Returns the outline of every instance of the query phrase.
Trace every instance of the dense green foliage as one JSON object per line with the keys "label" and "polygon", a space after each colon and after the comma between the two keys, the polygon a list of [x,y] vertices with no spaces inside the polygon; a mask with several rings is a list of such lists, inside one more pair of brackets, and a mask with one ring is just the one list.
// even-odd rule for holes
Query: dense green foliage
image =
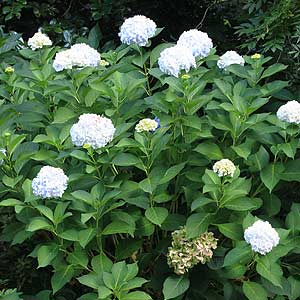
{"label": "dense green foliage", "polygon": [[[31,299],[56,300],[71,299],[92,300],[96,299],[135,300],[159,299],[214,300],[268,300],[295,300],[300,298],[300,226],[299,183],[300,179],[299,126],[280,121],[275,114],[279,106],[297,97],[288,81],[283,80],[287,67],[267,56],[245,56],[245,66],[231,65],[225,70],[218,69],[217,62],[222,52],[216,46],[206,58],[197,60],[197,68],[176,78],[162,73],[156,64],[160,53],[172,44],[163,43],[159,34],[152,45],[142,48],[135,45],[113,47],[116,42],[104,44],[99,24],[114,13],[113,1],[104,1],[99,9],[99,1],[91,1],[87,10],[92,12],[91,30],[78,30],[74,27],[69,40],[57,39],[57,44],[70,45],[76,40],[88,43],[95,48],[102,48],[101,57],[110,64],[103,66],[81,68],[56,72],[53,67],[53,59],[61,47],[55,46],[33,51],[20,42],[18,34],[0,32],[0,148],[7,152],[0,152],[0,208],[1,242],[0,299],[8,300]],[[190,242],[211,231],[218,240],[212,257],[181,275],[175,274],[168,254],[174,232],[183,227]],[[106,116],[111,119],[116,129],[113,140],[106,147],[94,149],[87,145],[76,147],[71,141],[70,128],[84,112]],[[41,199],[32,193],[32,181],[45,165],[61,168],[69,178],[68,187],[62,198]],[[269,221],[281,237],[279,245],[266,255],[254,253],[244,239],[243,231],[259,219]],[[269,10],[268,1],[259,1],[254,7],[249,0],[247,8],[254,18],[248,22],[269,22],[261,15],[266,9],[271,14],[284,15],[284,10]],[[219,177],[213,170],[214,163],[224,158],[231,159],[236,167],[233,177]],[[8,5],[2,17],[13,20],[21,16],[26,3],[22,1],[3,1]],[[288,40],[271,44],[279,28],[275,27],[256,47],[267,52],[272,44],[276,55]],[[153,132],[137,132],[134,127],[141,119],[159,117],[161,126]],[[264,25],[245,32],[245,24],[238,29],[239,34],[248,38],[242,44],[253,51],[252,42]],[[219,2],[207,1],[208,12],[226,4]],[[292,2],[280,0],[290,6],[286,13],[294,7]],[[292,22],[284,29],[293,33]],[[31,10],[38,2],[28,1]],[[59,23],[58,33],[67,29]],[[297,40],[297,36],[292,33],[288,38]],[[290,53],[298,60],[298,52]],[[44,27],[50,31],[55,27]]]}

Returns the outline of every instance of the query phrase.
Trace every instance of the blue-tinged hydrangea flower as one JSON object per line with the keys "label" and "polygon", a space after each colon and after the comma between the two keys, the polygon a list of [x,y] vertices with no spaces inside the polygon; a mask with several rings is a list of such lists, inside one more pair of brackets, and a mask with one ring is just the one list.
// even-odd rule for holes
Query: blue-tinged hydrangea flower
{"label": "blue-tinged hydrangea flower", "polygon": [[102,117],[96,114],[83,114],[79,117],[79,121],[72,126],[70,130],[71,139],[74,145],[78,146],[89,145],[94,149],[100,148],[105,146],[112,141],[115,132],[115,128],[111,120],[105,117]]}
{"label": "blue-tinged hydrangea flower", "polygon": [[233,64],[238,64],[243,66],[245,62],[242,56],[241,56],[235,51],[228,51],[220,57],[217,63],[217,66],[221,69],[225,69],[229,66]]}
{"label": "blue-tinged hydrangea flower", "polygon": [[207,57],[209,53],[213,46],[212,40],[208,37],[207,33],[199,31],[196,29],[191,29],[193,30],[186,31],[182,33],[177,42],[178,46],[179,45],[185,46],[190,49],[195,57],[199,57],[202,58]]}
{"label": "blue-tinged hydrangea flower", "polygon": [[87,67],[95,67],[99,65],[101,60],[100,54],[93,48],[88,45],[83,43],[79,43],[74,45],[69,49],[63,51],[56,54],[53,64],[54,69],[57,71],[61,71],[65,69],[71,69],[74,67],[80,67],[78,68]]}
{"label": "blue-tinged hydrangea flower", "polygon": [[213,171],[218,174],[219,177],[221,177],[229,175],[230,175],[232,178],[236,169],[235,165],[234,164],[231,160],[227,159],[223,159],[217,162],[213,165]]}
{"label": "blue-tinged hydrangea flower", "polygon": [[33,194],[41,198],[61,198],[64,192],[67,188],[68,177],[64,173],[62,169],[49,166],[43,166],[37,175],[32,181],[32,186]]}
{"label": "blue-tinged hydrangea flower", "polygon": [[132,44],[136,44],[140,46],[144,46],[148,43],[148,39],[154,36],[156,31],[157,26],[156,26],[155,22],[148,18],[142,15],[136,15],[136,16],[126,19],[122,25],[121,26],[119,34],[118,34],[122,43],[129,45]]}
{"label": "blue-tinged hydrangea flower", "polygon": [[217,248],[217,240],[214,236],[212,232],[204,232],[201,236],[191,239],[187,238],[186,228],[185,227],[172,232],[172,246],[168,248],[167,261],[170,267],[174,267],[174,272],[179,275],[182,275],[189,271],[191,268],[199,263],[205,264],[207,262],[212,258],[213,254],[213,250]]}
{"label": "blue-tinged hydrangea flower", "polygon": [[154,119],[146,118],[139,121],[135,128],[136,131],[139,132],[153,132],[160,127],[160,121],[157,117]]}
{"label": "blue-tinged hydrangea flower", "polygon": [[[4,148],[0,148],[0,152],[5,155],[6,155],[6,150]],[[4,160],[2,159],[0,159],[0,164],[1,166],[4,162]]]}
{"label": "blue-tinged hydrangea flower", "polygon": [[164,49],[160,54],[160,56],[158,60],[158,64],[161,71],[169,75],[174,75],[172,76],[178,77],[179,74],[181,70],[185,70],[187,72],[189,71],[191,67],[196,67],[196,62],[191,50],[188,48],[184,46],[178,45],[172,47]]}
{"label": "blue-tinged hydrangea flower", "polygon": [[37,31],[39,32],[35,33],[33,37],[29,38],[28,42],[28,46],[33,50],[40,49],[38,48],[42,48],[45,46],[51,46],[52,44],[52,42],[49,37],[45,34],[44,35],[41,31]]}
{"label": "blue-tinged hydrangea flower", "polygon": [[280,107],[277,112],[277,117],[282,121],[284,121],[290,123],[300,124],[300,103],[294,100],[293,101],[289,101],[285,104]]}
{"label": "blue-tinged hydrangea flower", "polygon": [[277,232],[274,228],[272,228],[271,224],[267,221],[258,220],[251,226],[246,229],[244,233],[244,238],[247,243],[251,245],[252,250],[261,254],[264,255],[268,253],[272,250],[272,248],[278,245],[280,240],[279,236]]}

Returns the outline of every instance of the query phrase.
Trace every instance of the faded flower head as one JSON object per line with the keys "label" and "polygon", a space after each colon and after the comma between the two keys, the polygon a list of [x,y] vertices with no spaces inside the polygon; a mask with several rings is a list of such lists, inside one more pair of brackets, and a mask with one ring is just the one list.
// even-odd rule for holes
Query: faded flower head
{"label": "faded flower head", "polygon": [[142,15],[136,15],[136,16],[126,19],[122,25],[121,26],[119,34],[118,34],[122,43],[129,45],[132,44],[136,44],[140,46],[144,46],[148,43],[148,39],[154,36],[156,31],[157,26],[156,26],[155,22],[148,18]]}
{"label": "faded flower head", "polygon": [[70,130],[71,139],[74,145],[78,146],[89,145],[94,149],[100,148],[105,146],[112,141],[115,132],[115,128],[111,120],[105,117],[102,117],[96,114],[83,114],[79,117],[79,121],[72,126]]}
{"label": "faded flower head", "polygon": [[28,42],[28,46],[33,50],[39,49],[44,47],[45,46],[51,46],[52,44],[52,42],[49,37],[45,34],[44,34],[40,31],[39,31],[35,33],[33,37],[29,38]]}
{"label": "faded flower head", "polygon": [[61,198],[64,192],[67,188],[68,177],[64,173],[62,169],[49,166],[43,166],[37,175],[32,181],[32,186],[33,194],[41,198]]}
{"label": "faded flower head", "polygon": [[213,165],[213,171],[218,174],[219,177],[221,177],[229,175],[230,175],[232,178],[236,169],[235,165],[234,164],[231,160],[227,159],[223,159],[217,162]]}
{"label": "faded flower head", "polygon": [[245,62],[242,56],[241,56],[235,51],[228,51],[220,57],[217,63],[217,66],[221,69],[225,69],[229,66],[233,64],[238,64],[243,66]]}
{"label": "faded flower head", "polygon": [[100,54],[93,48],[88,45],[83,43],[79,43],[74,45],[69,49],[57,53],[53,62],[53,66],[56,71],[61,71],[65,69],[71,69],[74,67],[80,67],[78,68],[87,67],[95,67],[99,65],[101,60]]}
{"label": "faded flower head", "polygon": [[261,58],[261,54],[256,53],[252,55],[251,58],[252,59],[257,60]]}
{"label": "faded flower head", "polygon": [[199,57],[202,58],[207,57],[209,53],[213,46],[212,40],[208,37],[207,33],[199,31],[197,29],[193,29],[188,31],[184,31],[179,38],[176,45],[180,45],[185,46],[190,49],[195,57]]}
{"label": "faded flower head", "polygon": [[280,240],[279,236],[277,232],[271,225],[268,221],[257,220],[252,226],[251,226],[246,229],[244,233],[244,238],[247,243],[251,245],[252,250],[261,254],[264,255],[268,253],[272,250],[272,248],[278,245]]}
{"label": "faded flower head", "polygon": [[172,47],[164,49],[160,54],[160,56],[158,60],[158,64],[161,71],[169,75],[173,76],[178,77],[179,74],[181,70],[185,70],[187,72],[189,71],[191,67],[196,67],[196,62],[191,50],[188,48],[184,46],[178,45]]}
{"label": "faded flower head", "polygon": [[136,131],[139,132],[153,132],[160,127],[160,121],[157,117],[154,119],[146,118],[139,121],[135,128]]}
{"label": "faded flower head", "polygon": [[191,268],[200,262],[200,263],[204,264],[212,258],[213,254],[213,250],[217,248],[217,240],[214,236],[212,232],[205,232],[200,236],[192,239],[188,239],[185,227],[177,230],[172,233],[172,246],[168,248],[167,260],[170,267],[173,267],[176,274],[181,275],[187,272]]}
{"label": "faded flower head", "polygon": [[279,108],[277,112],[277,116],[279,120],[284,121],[290,123],[300,124],[300,104],[298,101],[292,100],[294,101],[289,101],[284,105],[283,105]]}
{"label": "faded flower head", "polygon": [[11,66],[7,66],[4,71],[6,72],[4,73],[14,73],[14,68]]}
{"label": "faded flower head", "polygon": [[[4,155],[6,156],[6,150],[4,148],[0,148],[0,152]],[[4,160],[2,159],[0,159],[0,164],[1,166],[4,162]]]}

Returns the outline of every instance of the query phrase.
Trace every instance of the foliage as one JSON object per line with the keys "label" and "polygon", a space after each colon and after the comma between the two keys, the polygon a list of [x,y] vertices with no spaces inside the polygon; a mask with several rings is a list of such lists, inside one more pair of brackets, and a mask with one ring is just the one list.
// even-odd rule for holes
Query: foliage
{"label": "foliage", "polygon": [[[245,57],[246,66],[232,65],[225,70],[217,69],[218,56],[215,49],[206,58],[197,60],[197,68],[178,78],[164,75],[156,66],[160,52],[171,44],[160,44],[152,49],[123,45],[100,55],[111,65],[84,68],[55,72],[52,65],[54,56],[60,48],[54,47],[33,51],[25,47],[5,58],[1,65],[0,84],[0,147],[7,151],[1,154],[0,206],[11,214],[11,221],[3,228],[2,239],[14,245],[22,245],[28,241],[32,242],[31,256],[37,261],[38,267],[52,274],[46,293],[48,298],[63,294],[68,290],[78,291],[76,298],[83,300],[96,299],[142,300],[152,299],[227,299],[236,300],[246,297],[250,300],[286,297],[290,300],[299,298],[299,199],[290,197],[289,184],[299,181],[299,127],[280,122],[273,113],[280,103],[294,97],[285,89],[289,83],[273,78],[287,67],[278,63],[267,65],[271,58],[262,56],[258,58]],[[208,231],[213,232],[219,243],[211,261],[205,265],[198,264],[189,273],[179,276],[168,266],[166,254],[171,243],[171,232],[186,227],[187,238],[193,239]],[[116,129],[113,141],[106,146],[95,150],[88,146],[75,147],[70,140],[70,129],[82,113],[94,113],[111,118]],[[67,190],[60,199],[40,199],[32,193],[31,181],[44,165],[62,168],[69,179]],[[258,219],[269,220],[279,233],[281,243],[265,256],[255,254],[243,238],[243,231]],[[234,162],[236,169],[233,176],[219,177],[212,169],[214,162],[226,158]],[[161,126],[154,132],[138,132],[133,128],[142,118],[160,118]],[[14,68],[14,72],[5,72],[8,62]]]}
{"label": "foliage", "polygon": [[236,27],[237,31],[235,32],[243,39],[242,42],[241,47],[253,51],[265,53],[272,52],[282,60],[288,63],[291,67],[289,71],[289,76],[295,80],[299,79],[298,71],[299,67],[298,55],[297,55],[300,20],[300,9],[298,1],[286,0],[278,0],[274,1],[264,0],[247,0],[245,5],[243,8],[247,13],[243,23]]}

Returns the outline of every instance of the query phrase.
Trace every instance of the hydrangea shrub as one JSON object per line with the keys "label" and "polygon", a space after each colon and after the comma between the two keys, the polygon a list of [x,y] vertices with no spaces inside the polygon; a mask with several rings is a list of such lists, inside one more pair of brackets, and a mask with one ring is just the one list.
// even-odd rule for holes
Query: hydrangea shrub
{"label": "hydrangea shrub", "polygon": [[[156,28],[155,22],[139,15],[138,21],[127,19],[121,27],[120,38],[123,44],[115,49],[100,53],[86,44],[78,44],[65,51],[46,43],[41,49],[21,48],[14,57],[6,56],[1,65],[0,106],[0,149],[1,207],[14,215],[13,222],[3,229],[2,239],[16,246],[30,240],[32,247],[30,256],[35,257],[39,268],[54,271],[49,286],[54,297],[73,285],[83,292],[75,297],[82,300],[97,299],[140,300],[155,299],[239,300],[296,299],[300,296],[298,270],[298,261],[300,242],[299,204],[296,198],[285,196],[300,180],[298,103],[287,89],[289,83],[275,78],[286,67],[281,64],[268,65],[270,58],[260,55],[242,57],[234,52],[219,56],[207,34],[193,30],[182,34],[177,45],[165,43],[150,47]],[[7,67],[13,68],[13,72],[5,71]]]}

